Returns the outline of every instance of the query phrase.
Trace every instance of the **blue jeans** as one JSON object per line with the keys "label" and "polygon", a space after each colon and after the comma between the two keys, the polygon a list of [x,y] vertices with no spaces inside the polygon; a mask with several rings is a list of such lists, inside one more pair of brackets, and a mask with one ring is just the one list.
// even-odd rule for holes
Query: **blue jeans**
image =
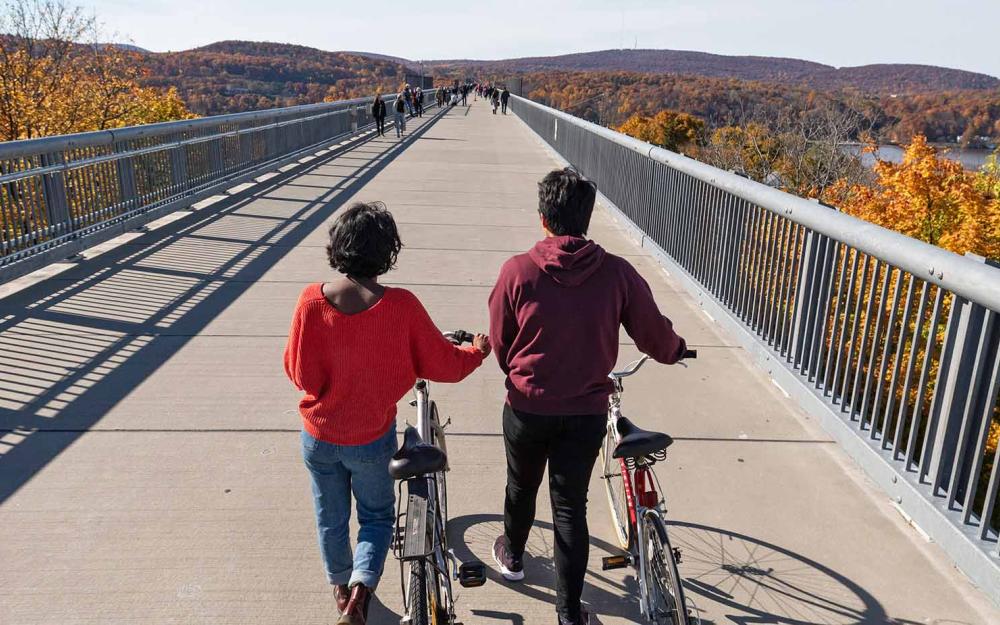
{"label": "blue jeans", "polygon": [[[301,435],[304,462],[310,472],[317,520],[319,543],[329,583],[336,585],[361,583],[370,588],[376,588],[381,577],[394,529],[395,515],[395,501],[394,482],[388,472],[388,462],[397,449],[395,426],[383,436],[370,444],[355,446],[339,446],[315,439],[304,430]],[[352,556],[349,533],[352,493],[357,505],[359,529],[356,547]]]}
{"label": "blue jeans", "polygon": [[397,137],[401,136],[403,131],[405,131],[406,127],[406,121],[405,114],[401,112],[395,112],[394,123],[396,130]]}

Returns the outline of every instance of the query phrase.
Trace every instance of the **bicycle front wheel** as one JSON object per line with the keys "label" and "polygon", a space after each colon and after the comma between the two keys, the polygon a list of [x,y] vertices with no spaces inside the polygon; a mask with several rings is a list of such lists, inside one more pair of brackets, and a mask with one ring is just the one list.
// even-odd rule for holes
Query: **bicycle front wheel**
{"label": "bicycle front wheel", "polygon": [[621,460],[612,457],[616,444],[610,429],[605,438],[604,444],[601,449],[602,467],[602,478],[605,484],[611,516],[612,525],[617,539],[622,549],[630,549],[632,535],[628,499],[626,492],[626,482],[628,475]]}
{"label": "bicycle front wheel", "polygon": [[676,564],[673,550],[670,544],[665,525],[658,516],[648,515],[642,520],[642,538],[645,549],[645,584],[648,602],[650,620],[657,625],[689,625],[681,580]]}

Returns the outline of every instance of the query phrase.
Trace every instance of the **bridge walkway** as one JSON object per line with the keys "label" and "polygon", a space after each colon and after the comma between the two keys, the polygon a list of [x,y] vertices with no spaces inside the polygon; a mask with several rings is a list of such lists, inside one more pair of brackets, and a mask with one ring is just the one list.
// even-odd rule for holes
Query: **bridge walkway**
{"label": "bridge walkway", "polygon": [[[0,624],[317,624],[334,622],[334,602],[321,571],[307,481],[298,448],[297,395],[283,375],[281,357],[292,307],[303,284],[327,277],[323,248],[326,228],[338,208],[353,200],[384,200],[399,221],[406,247],[387,283],[414,290],[441,328],[486,328],[485,300],[501,263],[539,238],[534,183],[557,163],[518,118],[491,114],[482,100],[425,123],[405,142],[367,137],[156,224],[150,231],[90,252],[77,263],[57,265],[0,293],[0,549]],[[626,409],[638,423],[670,432],[678,441],[658,471],[668,496],[674,543],[683,551],[682,574],[705,623],[974,623],[999,623],[1000,615],[867,481],[823,431],[789,401],[639,247],[626,238],[606,210],[595,214],[592,237],[635,264],[651,284],[659,303],[701,355],[686,368],[649,366],[627,384]],[[432,393],[450,419],[450,536],[458,556],[489,560],[489,549],[502,524],[504,469],[500,419],[503,378],[492,361],[460,386],[434,385]],[[459,592],[460,619],[467,624],[554,622],[551,517],[542,501],[526,564],[529,578],[521,585],[503,585],[493,572],[486,587]],[[600,572],[600,558],[614,549],[601,483],[595,476],[591,499],[592,550],[585,599],[604,624],[638,623],[635,580],[624,571]],[[390,560],[371,622],[398,623],[398,568]],[[623,334],[622,363],[637,355]],[[401,404],[401,423],[411,411]]]}

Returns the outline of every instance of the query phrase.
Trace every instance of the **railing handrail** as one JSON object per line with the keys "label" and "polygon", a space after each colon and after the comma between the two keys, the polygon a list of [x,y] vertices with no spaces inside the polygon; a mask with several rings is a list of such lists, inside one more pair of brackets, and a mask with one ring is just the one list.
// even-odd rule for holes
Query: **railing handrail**
{"label": "railing handrail", "polygon": [[720,189],[726,191],[821,234],[848,245],[995,311],[1000,312],[1000,269],[829,208],[811,201],[636,139],[525,98],[511,95],[520,103],[538,108],[559,119],[587,130]]}
{"label": "railing handrail", "polygon": [[[306,113],[332,111],[373,101],[373,96],[352,99],[241,112],[109,129],[4,142],[0,142],[0,161],[89,147],[111,146],[118,142],[143,138],[150,138],[225,124],[289,117]],[[383,95],[384,100],[394,99],[397,93]]]}

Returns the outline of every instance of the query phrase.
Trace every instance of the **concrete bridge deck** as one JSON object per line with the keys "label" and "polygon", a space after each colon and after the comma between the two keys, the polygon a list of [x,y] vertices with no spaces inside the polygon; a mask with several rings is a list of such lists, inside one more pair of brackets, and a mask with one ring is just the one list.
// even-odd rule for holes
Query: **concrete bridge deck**
{"label": "concrete bridge deck", "polygon": [[[534,184],[556,162],[517,117],[494,115],[482,101],[430,120],[401,147],[394,138],[360,140],[180,217],[81,262],[53,267],[32,285],[4,290],[0,314],[0,624],[318,624],[335,622],[334,600],[321,571],[307,480],[297,445],[297,395],[283,375],[281,358],[291,310],[301,286],[329,275],[324,260],[325,225],[347,201],[384,200],[400,222],[406,248],[388,282],[417,292],[441,328],[486,328],[485,300],[501,262],[538,239]],[[683,550],[682,574],[705,623],[973,623],[1000,623],[1000,613],[954,569],[936,546],[923,540],[819,428],[801,413],[602,211],[595,215],[591,236],[639,267],[677,327],[701,353],[687,368],[648,366],[627,385],[626,410],[641,424],[670,432],[678,440],[659,472],[670,506],[672,539]],[[501,375],[492,361],[460,386],[434,385],[433,395],[451,419],[450,532],[457,554],[489,560],[489,547],[501,528],[504,466],[500,433]],[[543,502],[522,585],[504,586],[493,572],[486,587],[459,592],[459,612],[464,623],[554,623],[550,517]],[[613,548],[602,485],[594,479],[591,498],[592,564],[584,597],[603,624],[639,622],[634,581],[625,571],[600,572],[600,558]],[[371,622],[397,623],[400,600],[398,569],[390,559]],[[637,355],[623,334],[622,362]]]}

